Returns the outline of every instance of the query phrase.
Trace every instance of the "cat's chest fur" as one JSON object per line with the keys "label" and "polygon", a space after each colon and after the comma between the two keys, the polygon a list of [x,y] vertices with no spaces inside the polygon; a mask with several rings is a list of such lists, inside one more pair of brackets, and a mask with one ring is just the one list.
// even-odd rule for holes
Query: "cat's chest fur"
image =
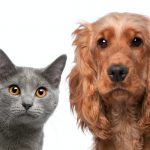
{"label": "cat's chest fur", "polygon": [[29,129],[25,127],[17,127],[12,129],[6,128],[2,130],[4,131],[0,132],[0,150],[42,150],[43,136],[43,134],[42,129]]}

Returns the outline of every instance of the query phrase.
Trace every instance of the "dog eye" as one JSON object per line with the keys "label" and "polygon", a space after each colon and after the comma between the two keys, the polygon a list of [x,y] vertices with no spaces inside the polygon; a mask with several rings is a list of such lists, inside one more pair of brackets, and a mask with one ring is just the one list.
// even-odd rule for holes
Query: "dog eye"
{"label": "dog eye", "polygon": [[142,39],[138,37],[134,37],[132,41],[131,42],[131,47],[138,47],[143,43]]}
{"label": "dog eye", "polygon": [[100,38],[97,43],[97,45],[101,48],[106,48],[108,45],[108,43],[106,39],[102,38]]}
{"label": "dog eye", "polygon": [[46,96],[46,93],[47,91],[45,87],[41,87],[37,89],[35,94],[37,97],[42,98]]}
{"label": "dog eye", "polygon": [[14,96],[16,96],[20,95],[21,91],[20,93],[20,88],[16,85],[10,85],[8,89],[10,94]]}

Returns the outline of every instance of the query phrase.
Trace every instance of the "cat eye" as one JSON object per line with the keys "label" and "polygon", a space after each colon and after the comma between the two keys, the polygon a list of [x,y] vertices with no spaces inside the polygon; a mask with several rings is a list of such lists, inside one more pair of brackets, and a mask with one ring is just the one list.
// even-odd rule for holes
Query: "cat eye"
{"label": "cat eye", "polygon": [[16,96],[20,95],[20,88],[16,85],[10,85],[9,88],[9,93],[14,96]]}
{"label": "cat eye", "polygon": [[138,37],[134,37],[131,42],[131,47],[137,47],[141,46],[142,42],[143,43],[142,39]]}
{"label": "cat eye", "polygon": [[42,87],[41,87],[37,89],[35,95],[40,98],[42,98],[46,96],[46,92],[47,92],[46,88]]}
{"label": "cat eye", "polygon": [[101,48],[106,48],[108,45],[108,43],[106,39],[105,38],[101,38],[97,41],[97,45]]}

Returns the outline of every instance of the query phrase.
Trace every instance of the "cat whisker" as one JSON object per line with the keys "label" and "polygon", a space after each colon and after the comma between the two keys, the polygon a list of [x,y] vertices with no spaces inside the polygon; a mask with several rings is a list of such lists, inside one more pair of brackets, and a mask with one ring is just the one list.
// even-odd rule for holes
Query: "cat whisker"
{"label": "cat whisker", "polygon": [[53,112],[45,110],[44,109],[44,113],[49,114],[51,114]]}
{"label": "cat whisker", "polygon": [[9,109],[13,112],[25,112],[25,110],[19,109]]}
{"label": "cat whisker", "polygon": [[[0,132],[3,132],[6,127],[10,128],[9,127],[9,122],[10,118],[13,118],[13,115],[11,114],[8,115],[7,113],[7,117],[4,119],[6,120],[0,121]],[[6,115],[6,114],[5,113],[5,115]]]}

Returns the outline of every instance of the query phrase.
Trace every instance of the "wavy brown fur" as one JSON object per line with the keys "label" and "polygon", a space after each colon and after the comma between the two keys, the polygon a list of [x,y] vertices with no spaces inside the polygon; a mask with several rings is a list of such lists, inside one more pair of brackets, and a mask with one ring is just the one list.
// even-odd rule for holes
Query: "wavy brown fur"
{"label": "wavy brown fur", "polygon": [[[94,150],[141,150],[143,149],[148,150],[147,138],[144,138],[143,133],[139,126],[139,120],[143,130],[145,124],[141,121],[145,116],[145,109],[149,109],[145,103],[142,109],[143,101],[150,104],[149,99],[144,100],[144,98],[147,94],[148,88],[147,84],[148,78],[148,71],[150,43],[150,23],[149,18],[141,15],[129,13],[112,13],[92,23],[84,23],[74,31],[75,39],[73,43],[76,47],[75,54],[75,65],[69,76],[70,98],[71,108],[77,112],[77,119],[82,129],[88,128],[92,133],[94,137]],[[123,82],[119,84],[111,81],[107,74],[107,69],[114,64],[121,64],[125,66],[129,69],[129,73]],[[131,41],[136,37],[140,37],[144,43],[137,47],[131,47]],[[101,38],[105,38],[108,42],[108,46],[105,48],[101,48],[96,42]]]}

